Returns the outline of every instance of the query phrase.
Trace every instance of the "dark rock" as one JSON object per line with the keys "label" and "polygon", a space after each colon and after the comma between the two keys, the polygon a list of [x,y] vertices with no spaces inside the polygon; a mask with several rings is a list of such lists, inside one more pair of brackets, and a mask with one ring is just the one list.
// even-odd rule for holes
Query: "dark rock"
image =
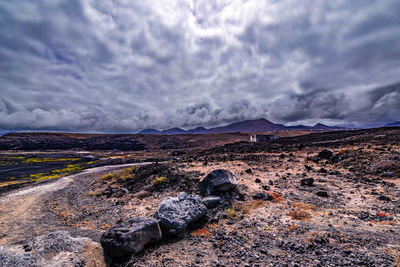
{"label": "dark rock", "polygon": [[262,185],[262,188],[265,190],[270,190],[270,186],[266,185]]}
{"label": "dark rock", "polygon": [[224,192],[231,191],[236,188],[237,184],[238,184],[237,179],[237,177],[230,172],[229,171],[220,169],[221,170],[215,170],[210,173],[198,184],[198,188],[200,192],[200,194],[205,195],[215,194],[220,192]]}
{"label": "dark rock", "polygon": [[270,195],[263,192],[260,192],[253,195],[253,197],[254,200],[263,200],[265,201],[270,200],[268,201],[273,200],[273,197]]}
{"label": "dark rock", "polygon": [[328,159],[328,160],[333,156],[333,152],[329,150],[325,149],[323,149],[323,150],[319,152],[318,157],[318,158],[323,159]]}
{"label": "dark rock", "polygon": [[252,172],[252,169],[248,168],[250,169],[246,169],[245,172],[249,174],[253,173]]}
{"label": "dark rock", "polygon": [[302,178],[300,182],[302,186],[313,186],[314,182],[314,179],[312,178],[304,178],[303,180]]}
{"label": "dark rock", "polygon": [[328,197],[328,193],[325,191],[319,191],[315,194],[318,196],[323,197]]}
{"label": "dark rock", "polygon": [[261,181],[258,177],[256,180],[255,178],[255,183],[261,183]]}
{"label": "dark rock", "polygon": [[106,253],[113,258],[118,258],[133,255],[141,251],[147,243],[159,241],[162,237],[160,227],[158,221],[152,218],[137,217],[125,222],[120,222],[105,232],[101,238],[101,243]]}
{"label": "dark rock", "polygon": [[163,232],[169,235],[176,235],[184,232],[190,223],[194,222],[206,215],[207,211],[207,207],[204,205],[199,196],[193,195],[189,195],[183,198],[183,194],[179,194],[179,198],[169,197],[164,198],[159,205],[157,210],[155,214],[155,218],[159,221],[161,228]]}
{"label": "dark rock", "polygon": [[379,200],[386,201],[388,202],[392,200],[388,197],[383,195],[382,195],[378,197]]}
{"label": "dark rock", "polygon": [[318,172],[323,173],[328,173],[328,171],[324,168],[320,168],[318,171]]}
{"label": "dark rock", "polygon": [[203,198],[203,202],[208,209],[210,209],[214,208],[220,204],[221,199],[217,196],[206,196],[208,197]]}
{"label": "dark rock", "polygon": [[27,252],[32,251],[32,247],[29,245],[27,244],[23,246],[24,250]]}
{"label": "dark rock", "polygon": [[185,153],[181,152],[183,151],[178,150],[174,150],[171,152],[171,156],[179,156]]}
{"label": "dark rock", "polygon": [[385,178],[389,178],[394,177],[394,172],[385,172],[381,174],[381,177]]}

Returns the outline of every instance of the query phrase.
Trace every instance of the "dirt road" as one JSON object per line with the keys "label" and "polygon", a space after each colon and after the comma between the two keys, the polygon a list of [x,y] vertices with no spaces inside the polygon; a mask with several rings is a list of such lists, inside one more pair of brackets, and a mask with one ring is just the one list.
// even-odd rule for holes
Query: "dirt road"
{"label": "dirt road", "polygon": [[54,217],[48,214],[48,208],[46,203],[53,194],[62,189],[66,188],[74,182],[83,178],[98,176],[110,171],[132,166],[141,166],[151,163],[133,163],[131,164],[105,166],[89,169],[77,174],[67,176],[53,181],[38,185],[31,186],[14,191],[0,197],[0,246],[5,244],[22,243],[30,237],[51,232],[55,228],[59,228],[57,222],[54,222]]}

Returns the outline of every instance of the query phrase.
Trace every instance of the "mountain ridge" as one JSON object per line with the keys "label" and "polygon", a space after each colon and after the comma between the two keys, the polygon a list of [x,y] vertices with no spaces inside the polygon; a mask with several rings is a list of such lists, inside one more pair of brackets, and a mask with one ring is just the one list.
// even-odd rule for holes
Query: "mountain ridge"
{"label": "mountain ridge", "polygon": [[313,126],[300,125],[290,126],[286,126],[282,124],[277,124],[270,121],[264,118],[259,118],[261,119],[247,120],[232,123],[224,126],[220,126],[207,129],[203,127],[199,127],[192,129],[186,130],[176,127],[167,130],[145,129],[140,131],[136,134],[158,134],[162,135],[179,134],[202,134],[223,133],[246,132],[265,132],[274,131],[297,130],[344,130],[348,128],[336,126],[328,126],[321,123],[318,123]]}

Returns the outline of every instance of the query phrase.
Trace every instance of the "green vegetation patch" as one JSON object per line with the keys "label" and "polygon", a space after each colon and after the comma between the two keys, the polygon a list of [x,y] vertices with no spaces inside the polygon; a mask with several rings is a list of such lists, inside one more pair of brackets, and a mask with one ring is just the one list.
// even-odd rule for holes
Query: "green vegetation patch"
{"label": "green vegetation patch", "polygon": [[78,161],[81,159],[79,158],[28,158],[24,160],[24,163],[38,163],[53,162],[70,161]]}

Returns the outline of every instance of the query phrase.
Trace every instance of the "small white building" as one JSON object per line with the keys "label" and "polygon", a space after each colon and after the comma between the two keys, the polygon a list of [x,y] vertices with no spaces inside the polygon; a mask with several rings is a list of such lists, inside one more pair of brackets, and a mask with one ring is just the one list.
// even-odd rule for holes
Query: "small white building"
{"label": "small white building", "polygon": [[275,140],[278,138],[274,135],[266,135],[256,134],[252,134],[254,135],[250,135],[250,142],[266,142],[274,140]]}

